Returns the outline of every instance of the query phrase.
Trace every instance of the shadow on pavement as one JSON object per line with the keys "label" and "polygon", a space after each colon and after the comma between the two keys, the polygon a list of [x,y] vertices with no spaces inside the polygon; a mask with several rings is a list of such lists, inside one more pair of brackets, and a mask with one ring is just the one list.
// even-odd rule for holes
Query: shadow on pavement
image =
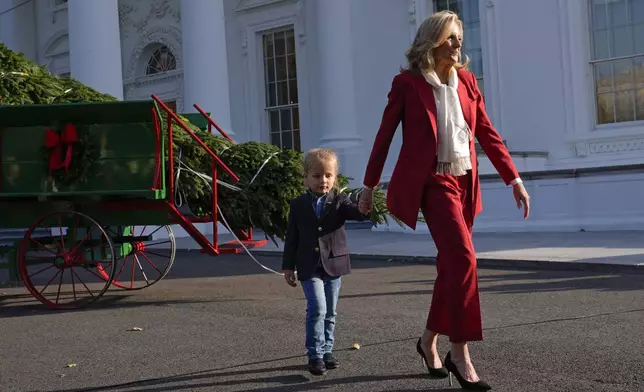
{"label": "shadow on pavement", "polygon": [[[246,386],[245,391],[260,391],[289,392],[306,391],[312,389],[330,387],[345,384],[353,384],[399,380],[426,379],[430,380],[425,374],[381,375],[355,376],[327,379],[321,377],[319,382],[317,378],[311,379],[304,366],[294,366],[276,367],[230,372],[207,372],[203,374],[195,374],[169,377],[165,378],[145,380],[132,383],[102,387],[64,390],[54,392],[92,392],[96,391],[129,392],[158,392],[188,390],[228,386]],[[301,372],[307,374],[290,374],[252,378],[240,380],[211,381],[215,378],[242,375],[257,374],[266,372]],[[257,389],[252,389],[251,384],[264,384],[267,383],[280,383],[284,385],[268,388],[264,387]],[[435,391],[453,391],[453,388],[445,389],[431,389]],[[182,382],[185,384],[175,385],[168,385]]]}
{"label": "shadow on pavement", "polygon": [[[5,318],[12,317],[41,316],[66,313],[71,312],[82,312],[103,311],[109,309],[121,309],[145,307],[161,307],[175,305],[204,303],[227,302],[252,301],[252,299],[229,299],[231,298],[202,301],[196,300],[153,300],[147,301],[135,300],[136,295],[111,295],[107,294],[103,296],[95,303],[83,308],[70,310],[53,310],[38,302],[29,294],[19,294],[0,297],[0,317]],[[14,301],[17,299],[24,299],[24,301]],[[4,301],[9,298],[8,304]]]}
{"label": "shadow on pavement", "polygon": [[[622,292],[644,290],[644,281],[641,274],[604,274],[578,271],[542,270],[528,271],[522,271],[484,274],[479,276],[480,291],[486,293],[511,294],[581,290],[593,290],[609,292],[614,291]],[[422,279],[420,280],[399,281],[392,283],[401,284],[417,285],[423,288],[433,288],[434,279]]]}
{"label": "shadow on pavement", "polygon": [[[444,380],[432,380],[425,373],[419,374],[367,375],[334,378],[322,377],[316,377],[309,374],[304,364],[272,367],[265,367],[254,369],[240,369],[248,367],[298,359],[302,359],[302,355],[296,355],[212,369],[164,377],[147,379],[136,381],[97,387],[56,390],[51,392],[97,392],[101,391],[110,392],[154,392],[175,391],[228,386],[246,386],[245,391],[258,391],[291,392],[304,391],[316,388],[323,388],[346,384],[353,384],[399,380],[426,379],[433,382],[448,382]],[[402,339],[398,339],[362,345],[364,347],[378,346],[392,343],[410,341],[417,339],[417,337]],[[259,377],[236,380],[230,380],[214,381],[218,378],[239,376],[260,375]],[[269,388],[252,389],[252,384],[261,384],[264,383],[279,383],[283,385]],[[446,389],[430,389],[434,391],[453,391],[453,388]],[[349,351],[349,348],[337,350],[337,352]],[[287,374],[275,375],[276,372],[283,372]],[[404,389],[391,392],[406,392]],[[264,373],[271,373],[271,375],[260,376]]]}

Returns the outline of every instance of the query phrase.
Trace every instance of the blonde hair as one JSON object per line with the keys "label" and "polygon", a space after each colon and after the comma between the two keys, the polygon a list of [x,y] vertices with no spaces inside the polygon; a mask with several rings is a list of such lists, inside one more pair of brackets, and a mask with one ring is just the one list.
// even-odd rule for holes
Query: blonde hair
{"label": "blonde hair", "polygon": [[303,173],[305,176],[314,168],[322,162],[327,162],[334,161],[335,163],[334,167],[337,175],[339,171],[339,166],[338,157],[335,151],[327,148],[315,148],[308,151],[305,155],[303,165]]}
{"label": "blonde hair", "polygon": [[[447,40],[450,34],[449,27],[452,22],[456,22],[463,34],[463,24],[456,13],[449,11],[440,11],[426,18],[419,27],[414,40],[410,48],[406,51],[405,55],[408,61],[407,70],[417,73],[429,72],[434,70],[435,64],[433,54],[433,50]],[[456,70],[461,69],[465,69],[469,63],[469,57],[465,55],[465,62],[458,62],[453,66]],[[460,54],[461,60],[464,55]]]}
{"label": "blonde hair", "polygon": [[[339,160],[336,152],[327,148],[315,148],[310,150],[305,154],[303,164],[303,175],[304,185],[308,188],[307,180],[307,176],[311,170],[316,169],[322,162],[333,162],[336,177],[339,173]],[[339,191],[339,183],[338,185],[337,177],[333,187],[334,191]]]}

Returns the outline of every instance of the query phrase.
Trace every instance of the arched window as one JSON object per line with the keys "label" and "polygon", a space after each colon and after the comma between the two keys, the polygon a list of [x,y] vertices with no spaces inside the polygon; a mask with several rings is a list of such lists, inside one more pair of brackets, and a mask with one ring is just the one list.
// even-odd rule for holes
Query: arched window
{"label": "arched window", "polygon": [[170,71],[175,70],[177,66],[176,59],[173,53],[169,49],[168,47],[164,45],[156,49],[152,54],[149,59],[145,70],[145,74],[147,76]]}

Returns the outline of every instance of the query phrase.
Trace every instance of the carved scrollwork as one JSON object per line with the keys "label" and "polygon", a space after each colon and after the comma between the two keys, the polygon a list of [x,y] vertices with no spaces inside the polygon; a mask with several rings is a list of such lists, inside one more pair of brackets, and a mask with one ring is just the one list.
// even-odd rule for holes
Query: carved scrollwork
{"label": "carved scrollwork", "polygon": [[589,152],[593,154],[612,153],[626,152],[644,150],[644,138],[638,138],[636,139],[622,140],[602,142],[595,142],[589,143]]}
{"label": "carved scrollwork", "polygon": [[[144,33],[152,21],[157,20],[161,20],[167,17],[172,17],[176,24],[180,24],[180,13],[177,6],[174,7],[168,0],[154,0],[146,2],[136,2],[131,0],[127,2],[123,1],[119,2],[119,20],[122,34],[126,39],[129,35],[129,30],[133,28],[137,35]],[[139,8],[149,6],[146,13],[144,8]],[[144,11],[143,13],[138,11]]]}
{"label": "carved scrollwork", "polygon": [[300,44],[304,44],[306,41],[306,24],[305,11],[304,0],[298,0],[296,4],[296,18],[298,26],[297,32],[299,39]]}
{"label": "carved scrollwork", "polygon": [[416,0],[409,0],[408,6],[408,10],[409,22],[411,24],[416,25],[417,21],[417,7]]}

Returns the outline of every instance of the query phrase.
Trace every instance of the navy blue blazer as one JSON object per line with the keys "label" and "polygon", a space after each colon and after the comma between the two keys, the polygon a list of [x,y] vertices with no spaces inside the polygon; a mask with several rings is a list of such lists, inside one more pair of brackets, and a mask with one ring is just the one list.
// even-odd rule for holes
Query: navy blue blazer
{"label": "navy blue blazer", "polygon": [[330,191],[326,196],[323,209],[319,218],[316,214],[313,195],[309,192],[291,200],[288,226],[284,248],[282,269],[297,271],[298,280],[307,280],[311,278],[320,264],[326,274],[334,277],[344,275],[351,272],[349,252],[344,224],[347,220],[360,221],[368,220],[368,215],[364,215],[360,212],[356,203],[352,202],[347,195]]}

